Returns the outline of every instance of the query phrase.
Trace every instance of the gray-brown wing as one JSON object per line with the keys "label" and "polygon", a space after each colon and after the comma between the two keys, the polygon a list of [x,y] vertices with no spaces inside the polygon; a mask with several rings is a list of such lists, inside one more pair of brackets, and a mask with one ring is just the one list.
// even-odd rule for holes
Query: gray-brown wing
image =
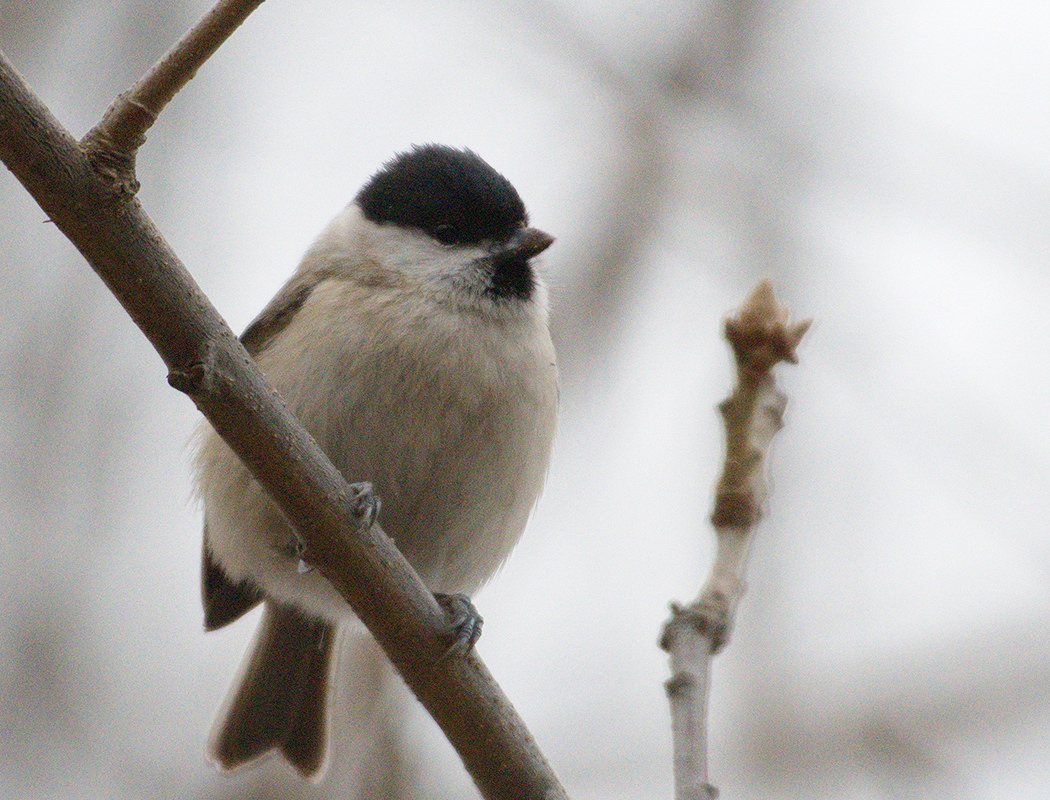
{"label": "gray-brown wing", "polygon": [[304,304],[314,289],[326,276],[322,273],[313,272],[309,274],[295,277],[284,286],[264,309],[247,327],[240,337],[241,342],[250,355],[254,358],[265,349],[274,336],[284,330]]}

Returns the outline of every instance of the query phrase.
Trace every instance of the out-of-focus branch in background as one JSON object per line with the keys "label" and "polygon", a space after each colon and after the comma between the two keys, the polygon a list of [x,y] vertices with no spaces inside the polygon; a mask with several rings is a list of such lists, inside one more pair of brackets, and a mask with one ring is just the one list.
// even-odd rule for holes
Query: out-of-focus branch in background
{"label": "out-of-focus branch in background", "polygon": [[769,447],[781,424],[786,398],[777,387],[772,370],[780,361],[796,362],[795,351],[811,322],[791,323],[786,309],[778,302],[768,281],[764,281],[753,291],[735,316],[726,321],[725,335],[732,348],[737,367],[737,385],[732,395],[719,406],[725,423],[726,447],[723,474],[718,484],[712,521],[717,535],[717,550],[710,574],[698,597],[687,606],[672,604],[672,615],[665,625],[660,644],[671,655],[672,676],[666,686],[671,705],[676,800],[710,800],[718,795],[708,778],[707,728],[711,657],[726,644],[745,585],[744,576],[748,553],[768,492],[765,470]]}

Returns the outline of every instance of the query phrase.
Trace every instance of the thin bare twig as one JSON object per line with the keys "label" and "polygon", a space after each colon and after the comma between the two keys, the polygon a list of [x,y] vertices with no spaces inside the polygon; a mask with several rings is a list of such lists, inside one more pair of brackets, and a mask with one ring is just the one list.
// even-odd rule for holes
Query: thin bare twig
{"label": "thin bare twig", "polygon": [[779,361],[796,362],[795,350],[810,325],[810,321],[791,323],[787,310],[777,300],[768,280],[756,287],[735,316],[725,322],[725,335],[733,350],[737,369],[737,387],[720,406],[726,429],[726,454],[712,518],[717,538],[717,552],[710,574],[697,599],[685,607],[672,603],[672,614],[664,628],[660,645],[671,654],[672,676],[666,686],[671,703],[676,800],[708,800],[718,795],[708,779],[706,726],[711,657],[726,644],[744,588],[744,573],[748,552],[768,492],[764,469],[769,446],[781,425],[786,398],[777,387],[771,370]]}
{"label": "thin bare twig", "polygon": [[129,196],[137,193],[138,185],[134,172],[135,154],[145,140],[145,133],[154,123],[165,106],[194,76],[199,68],[264,0],[219,0],[188,32],[127,91],[118,96],[105,113],[101,121],[84,136],[81,144],[99,172],[111,179],[118,193]]}
{"label": "thin bare twig", "polygon": [[363,525],[353,491],[294,416],[285,407],[134,197],[118,196],[73,137],[64,129],[0,53],[0,157],[52,220],[86,258],[160,354],[169,369],[169,383],[186,392],[277,503],[309,548],[311,560],[349,602],[458,752],[484,798],[558,800],[567,796],[513,707],[474,652],[463,658],[447,658],[449,625],[434,598],[380,527]]}

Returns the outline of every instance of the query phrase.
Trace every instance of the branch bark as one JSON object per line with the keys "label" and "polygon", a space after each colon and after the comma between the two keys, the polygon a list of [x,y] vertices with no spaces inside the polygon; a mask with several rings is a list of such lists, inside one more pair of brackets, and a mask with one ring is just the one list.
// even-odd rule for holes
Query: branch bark
{"label": "branch bark", "polygon": [[706,734],[711,658],[727,643],[739,602],[745,590],[744,574],[750,545],[768,493],[764,469],[770,444],[781,427],[786,398],[777,387],[772,370],[778,362],[796,363],[795,350],[811,324],[809,320],[792,324],[786,309],[777,300],[768,280],[758,284],[736,315],[725,322],[725,335],[735,355],[738,382],[734,391],[720,406],[726,429],[726,454],[712,518],[717,538],[717,550],[711,572],[697,599],[685,607],[673,602],[671,617],[665,624],[660,643],[670,654],[672,675],[665,687],[671,704],[676,800],[708,800],[717,797],[717,790],[709,783]]}
{"label": "branch bark", "polygon": [[219,0],[131,89],[119,95],[106,111],[102,120],[86,134],[81,144],[99,173],[109,177],[118,193],[134,195],[139,188],[134,173],[135,155],[145,140],[145,133],[154,123],[165,106],[194,76],[197,70],[264,0]]}
{"label": "branch bark", "polygon": [[[436,601],[379,526],[363,526],[355,494],[257,370],[254,363],[133,196],[114,188],[113,181],[48,111],[0,52],[0,157],[54,222],[86,258],[160,354],[169,370],[169,383],[188,395],[281,507],[308,546],[312,562],[345,597],[454,746],[484,798],[556,800],[567,796],[519,717],[476,654],[446,659],[448,624]],[[137,127],[118,125],[124,138]]]}

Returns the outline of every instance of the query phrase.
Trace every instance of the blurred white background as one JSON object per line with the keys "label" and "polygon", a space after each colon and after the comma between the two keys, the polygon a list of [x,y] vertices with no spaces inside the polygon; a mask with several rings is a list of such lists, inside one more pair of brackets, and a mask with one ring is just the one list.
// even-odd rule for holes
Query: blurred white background
{"label": "blurred white background", "polygon": [[[736,636],[715,663],[711,771],[725,798],[965,799],[1050,797],[1050,165],[1050,12],[1041,0],[888,1],[519,0],[511,3],[309,0],[269,0],[164,112],[137,160],[142,203],[234,329],[241,330],[283,282],[312,238],[384,160],[413,143],[436,141],[474,148],[518,186],[535,224],[559,236],[547,259],[563,375],[562,424],[547,488],[519,550],[476,602],[487,621],[479,650],[525,717],[574,799],[635,800],[671,797],[670,742],[658,633],[670,599],[690,600],[702,581],[714,546],[706,519],[723,444],[715,405],[730,389],[730,358],[719,337],[722,317],[766,274],[797,315],[816,318],[795,366],[780,371],[791,405],[773,459],[774,496],[756,546]],[[0,798],[343,797],[340,785],[302,785],[279,763],[221,777],[203,759],[204,736],[254,626],[249,620],[205,637],[198,598],[199,512],[189,493],[187,441],[199,417],[189,400],[167,387],[162,362],[83,261],[5,170],[0,195]],[[206,9],[206,3],[149,0],[0,0],[0,46],[77,137]],[[473,798],[470,782],[427,718],[415,711],[405,734],[415,797]]]}

